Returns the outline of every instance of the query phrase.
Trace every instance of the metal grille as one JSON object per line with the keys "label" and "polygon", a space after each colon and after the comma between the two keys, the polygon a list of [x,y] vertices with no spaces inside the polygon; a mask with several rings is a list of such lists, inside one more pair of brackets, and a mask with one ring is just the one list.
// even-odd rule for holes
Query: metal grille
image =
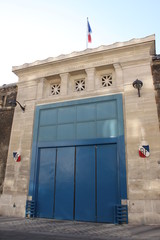
{"label": "metal grille", "polygon": [[116,205],[115,210],[115,217],[116,223],[121,224],[128,224],[128,206],[126,205]]}
{"label": "metal grille", "polygon": [[52,84],[51,87],[51,93],[52,95],[56,95],[60,94],[60,84]]}
{"label": "metal grille", "polygon": [[103,75],[101,79],[102,83],[102,86],[105,87],[110,87],[113,83],[112,78],[112,74],[107,74],[109,75]]}
{"label": "metal grille", "polygon": [[75,90],[78,91],[84,91],[85,89],[85,80],[76,80],[75,83]]}
{"label": "metal grille", "polygon": [[26,212],[25,216],[29,218],[34,218],[35,216],[35,203],[32,199],[32,202],[31,200],[27,200],[26,203]]}

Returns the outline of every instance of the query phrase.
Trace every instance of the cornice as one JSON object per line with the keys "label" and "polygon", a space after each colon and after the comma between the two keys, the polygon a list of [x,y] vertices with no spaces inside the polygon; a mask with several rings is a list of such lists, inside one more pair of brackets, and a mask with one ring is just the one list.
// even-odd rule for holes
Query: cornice
{"label": "cornice", "polygon": [[49,67],[49,66],[60,63],[62,64],[69,61],[76,61],[74,60],[80,61],[80,62],[89,57],[95,57],[99,55],[106,54],[113,54],[120,50],[124,50],[125,51],[130,48],[134,49],[139,46],[142,45],[150,47],[152,52],[149,54],[154,54],[155,42],[155,35],[151,35],[144,38],[137,39],[133,39],[125,42],[119,42],[109,45],[105,46],[101,46],[97,48],[91,49],[87,49],[83,51],[77,52],[73,52],[69,54],[63,55],[57,56],[59,57],[54,57],[48,58],[44,60],[39,60],[32,63],[26,63],[20,66],[13,66],[12,70],[15,74],[19,76],[25,74],[25,72],[31,71],[33,72],[41,68]]}

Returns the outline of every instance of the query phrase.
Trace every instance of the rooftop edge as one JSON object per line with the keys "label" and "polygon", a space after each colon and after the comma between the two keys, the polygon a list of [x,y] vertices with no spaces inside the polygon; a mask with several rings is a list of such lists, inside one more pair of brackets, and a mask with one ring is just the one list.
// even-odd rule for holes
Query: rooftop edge
{"label": "rooftop edge", "polygon": [[80,51],[75,51],[71,53],[67,54],[62,54],[56,57],[50,57],[46,59],[42,60],[37,60],[31,63],[26,63],[22,65],[18,66],[13,66],[12,69],[13,73],[15,71],[21,70],[25,68],[33,67],[39,65],[47,63],[50,63],[55,61],[64,60],[69,58],[76,57],[86,54],[94,53],[99,52],[104,50],[108,50],[112,49],[119,48],[131,45],[144,43],[146,42],[155,41],[155,34],[153,34],[142,38],[134,38],[128,41],[122,42],[116,42],[110,45],[102,45],[96,48],[90,48]]}

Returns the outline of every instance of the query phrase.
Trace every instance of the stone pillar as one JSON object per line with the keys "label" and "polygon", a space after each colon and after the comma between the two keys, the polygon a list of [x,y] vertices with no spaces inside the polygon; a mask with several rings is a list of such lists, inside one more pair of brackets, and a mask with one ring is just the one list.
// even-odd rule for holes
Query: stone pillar
{"label": "stone pillar", "polygon": [[[29,179],[30,173],[30,163],[32,146],[33,128],[34,116],[35,108],[37,93],[37,81],[31,81],[24,83],[18,83],[18,92],[17,99],[22,105],[26,104],[25,112],[22,111],[18,104],[15,109],[10,140],[7,162],[5,178],[4,183],[3,193],[0,198],[0,215],[17,216],[25,217],[25,210],[26,200],[28,192]],[[21,162],[15,162],[13,158],[13,151],[18,151],[21,155]]]}
{"label": "stone pillar", "polygon": [[41,78],[38,80],[37,91],[37,99],[42,99],[43,97],[43,92],[44,82],[45,78]]}
{"label": "stone pillar", "polygon": [[118,63],[114,63],[116,64],[113,64],[115,71],[115,72],[116,78],[115,76],[116,82],[116,86],[123,86],[123,72],[120,64]]}
{"label": "stone pillar", "polygon": [[95,88],[95,68],[88,68],[90,69],[85,69],[85,70],[87,74],[87,91],[93,91]]}
{"label": "stone pillar", "polygon": [[[124,86],[124,106],[125,128],[126,153],[127,167],[128,189],[129,211],[129,223],[146,224],[159,224],[160,222],[159,206],[158,201],[160,201],[160,196],[159,192],[160,180],[159,178],[160,174],[159,160],[160,152],[160,137],[157,110],[153,85],[153,81],[151,73],[150,62],[139,64],[134,63],[130,64],[126,63],[126,66],[123,66]],[[141,158],[138,153],[139,145],[143,144],[144,141],[148,143],[150,148],[150,156],[147,158]],[[138,97],[137,89],[133,88],[133,81],[138,78],[143,82],[143,86],[141,90],[141,97]]]}
{"label": "stone pillar", "polygon": [[67,95],[68,91],[68,87],[69,73],[62,73],[61,75],[60,73],[61,81],[61,90],[60,91],[61,95]]}

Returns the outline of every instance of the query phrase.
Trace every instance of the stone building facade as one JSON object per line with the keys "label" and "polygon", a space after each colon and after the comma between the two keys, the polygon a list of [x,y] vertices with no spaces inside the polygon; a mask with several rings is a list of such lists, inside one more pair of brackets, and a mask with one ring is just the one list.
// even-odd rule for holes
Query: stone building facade
{"label": "stone building facade", "polygon": [[[19,78],[17,99],[21,104],[25,104],[26,108],[24,113],[18,106],[15,110],[8,156],[3,192],[0,198],[0,214],[14,216],[25,216],[25,209],[27,197],[35,200],[37,205],[39,200],[37,196],[42,199],[41,184],[41,163],[41,157],[45,152],[45,148],[54,150],[54,144],[60,144],[62,139],[68,144],[70,140],[79,141],[82,132],[83,138],[87,137],[83,144],[92,140],[92,144],[100,140],[106,144],[112,145],[113,141],[117,141],[117,154],[119,163],[116,168],[121,168],[117,171],[120,196],[118,200],[119,204],[128,205],[128,211],[129,223],[160,224],[160,218],[160,141],[159,124],[153,79],[151,68],[152,58],[155,54],[155,36],[149,36],[142,39],[134,39],[130,41],[122,43],[118,43],[108,46],[102,46],[96,49],[90,49],[80,52],[74,52],[68,55],[62,55],[58,57],[23,65],[18,67],[13,67],[13,71]],[[149,145],[150,151],[150,156],[146,158],[141,158],[138,153],[139,145],[145,145]],[[137,90],[133,88],[133,83],[136,79],[140,79],[143,83],[141,90],[141,97],[138,97]],[[15,150],[21,154],[21,162],[15,162],[12,155]],[[75,116],[75,111],[80,111],[81,105],[85,105],[80,114],[76,112],[79,121],[69,124],[74,119],[69,116]],[[62,118],[61,109],[69,111]],[[102,110],[103,106],[108,107],[108,113]],[[90,106],[97,110],[96,114],[87,106]],[[96,202],[99,198],[97,189],[96,188]],[[56,145],[56,155],[60,149]],[[54,120],[54,114],[56,111],[55,118],[58,116],[58,120]],[[37,211],[37,216],[41,216],[41,212]],[[96,179],[98,185],[98,174],[97,172]],[[96,131],[94,136],[94,126],[96,126]],[[91,120],[92,112],[95,117]],[[54,201],[58,194],[54,194]],[[50,156],[47,151],[45,156]],[[66,122],[63,125],[64,117]],[[90,110],[90,115],[86,113]],[[76,216],[75,209],[73,215]],[[55,124],[54,121],[60,121]],[[124,137],[124,146],[122,137]],[[99,210],[97,207],[96,214]]]}
{"label": "stone building facade", "polygon": [[16,100],[17,90],[17,85],[15,84],[10,84],[8,85],[4,85],[1,87],[0,88],[0,147],[1,151],[0,158],[0,194],[2,194],[4,178],[5,177],[5,173],[7,158],[9,144],[11,131],[12,124],[14,112],[14,108],[11,107],[9,103],[9,101]]}

